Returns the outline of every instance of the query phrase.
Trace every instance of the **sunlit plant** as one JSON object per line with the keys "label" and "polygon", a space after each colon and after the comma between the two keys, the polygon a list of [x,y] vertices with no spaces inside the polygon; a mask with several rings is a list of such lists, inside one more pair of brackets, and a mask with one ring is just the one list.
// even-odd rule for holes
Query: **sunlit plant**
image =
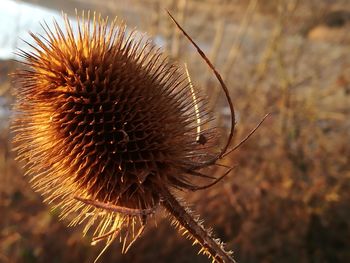
{"label": "sunlit plant", "polygon": [[[230,149],[235,123],[233,106],[227,89],[219,74],[205,55],[174,19],[173,20],[195,47],[217,77],[225,93],[232,115],[231,130],[227,141],[221,151],[217,152],[214,129],[206,128],[211,121],[206,101],[193,86],[186,71],[177,64],[170,62],[152,43],[150,39],[140,38],[136,31],[127,32],[125,24],[114,20],[109,24],[107,19],[83,13],[81,17],[77,16],[77,27],[76,34],[65,14],[65,31],[55,21],[53,29],[44,24],[45,36],[30,33],[37,45],[31,45],[32,52],[20,51],[19,55],[24,58],[25,69],[17,71],[14,75],[17,82],[15,112],[13,127],[18,158],[25,163],[26,175],[30,175],[33,188],[45,197],[45,201],[60,211],[60,217],[70,220],[70,225],[85,224],[84,234],[93,229],[93,243],[105,239],[105,249],[119,236],[122,243],[122,251],[126,252],[143,231],[148,219],[156,212],[157,207],[162,206],[169,212],[175,225],[201,246],[201,251],[217,262],[234,262],[230,252],[226,252],[222,243],[203,227],[200,220],[176,197],[176,189],[195,191],[213,186],[229,172],[231,168],[222,176],[217,178],[202,172],[203,168],[218,165],[218,161],[237,147]],[[197,178],[211,181],[203,185],[197,185]]]}

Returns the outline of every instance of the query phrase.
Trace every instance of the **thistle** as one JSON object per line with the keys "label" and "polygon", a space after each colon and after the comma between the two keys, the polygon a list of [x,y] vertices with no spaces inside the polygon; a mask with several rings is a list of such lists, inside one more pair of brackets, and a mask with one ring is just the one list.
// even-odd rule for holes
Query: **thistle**
{"label": "thistle", "polygon": [[[15,112],[13,127],[15,134],[14,141],[19,160],[25,163],[26,175],[30,175],[33,188],[45,197],[45,201],[60,211],[60,217],[70,221],[70,225],[85,224],[84,234],[93,229],[93,242],[104,240],[107,248],[118,236],[122,242],[122,252],[126,252],[143,231],[148,219],[156,212],[157,207],[162,206],[169,212],[175,225],[201,246],[201,251],[217,262],[234,262],[230,253],[225,251],[222,242],[212,236],[175,195],[175,189],[195,191],[207,188],[215,184],[229,172],[218,178],[203,174],[200,169],[214,165],[229,152],[228,148],[231,142],[235,122],[233,108],[227,89],[219,74],[204,54],[176,21],[172,19],[197,49],[219,80],[228,100],[232,114],[232,125],[228,141],[220,152],[215,152],[213,130],[203,129],[203,124],[211,121],[205,101],[195,89],[182,68],[168,60],[149,40],[137,37],[136,32],[126,33],[126,25],[115,20],[110,23],[99,16],[81,15],[77,17],[78,26],[75,34],[68,18],[64,15],[65,31],[55,21],[53,31],[46,23],[43,27],[46,36],[31,35],[37,45],[31,45],[33,52],[19,51],[27,68],[14,73],[17,82]],[[212,181],[200,187],[193,182],[194,177]]]}

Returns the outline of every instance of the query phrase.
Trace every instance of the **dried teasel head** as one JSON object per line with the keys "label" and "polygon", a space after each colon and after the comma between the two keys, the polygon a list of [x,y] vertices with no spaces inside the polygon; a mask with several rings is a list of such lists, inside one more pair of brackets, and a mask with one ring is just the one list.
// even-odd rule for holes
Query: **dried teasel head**
{"label": "dried teasel head", "polygon": [[[60,209],[62,218],[68,218],[72,225],[86,223],[85,232],[94,227],[94,241],[105,239],[108,245],[120,234],[124,252],[142,232],[146,220],[154,211],[158,204],[163,205],[174,218],[176,224],[202,246],[202,251],[219,262],[234,262],[221,243],[212,237],[196,219],[177,200],[169,189],[198,190],[214,184],[219,180],[201,173],[200,169],[214,164],[226,153],[232,137],[234,122],[234,115],[229,139],[223,150],[215,154],[211,143],[213,135],[210,130],[199,129],[203,122],[210,122],[205,101],[192,86],[183,70],[178,65],[171,63],[147,40],[141,38],[135,32],[127,33],[125,25],[115,20],[110,23],[98,15],[77,17],[78,23],[76,33],[65,15],[65,31],[55,21],[53,31],[46,23],[43,27],[47,35],[41,36],[30,33],[37,45],[31,45],[33,52],[20,51],[27,68],[14,73],[17,82],[15,112],[13,127],[16,134],[14,140],[19,159],[25,162],[26,174],[30,176],[33,187],[44,196],[47,202]],[[202,52],[181,27],[177,24],[197,49],[215,73],[223,87],[233,114],[233,108],[227,89],[218,73]],[[215,179],[211,184],[201,187],[194,184],[193,177]]]}
{"label": "dried teasel head", "polygon": [[[144,209],[152,207],[159,203],[160,196],[157,190],[160,184],[180,188],[189,188],[188,178],[183,171],[208,154],[196,141],[196,115],[190,87],[187,82],[186,75],[181,76],[181,69],[165,60],[161,56],[149,42],[136,39],[125,31],[125,26],[113,22],[109,29],[105,20],[94,16],[91,30],[89,18],[79,26],[79,34],[76,38],[67,18],[65,35],[56,23],[55,33],[46,27],[47,35],[45,39],[32,35],[38,46],[35,54],[21,52],[31,69],[17,73],[19,82],[16,125],[19,131],[16,140],[20,149],[20,158],[28,161],[28,173],[38,175],[34,180],[34,186],[50,199],[56,199],[75,208],[79,202],[71,200],[71,196],[77,195],[130,208]],[[206,112],[201,108],[200,113],[202,117]]]}

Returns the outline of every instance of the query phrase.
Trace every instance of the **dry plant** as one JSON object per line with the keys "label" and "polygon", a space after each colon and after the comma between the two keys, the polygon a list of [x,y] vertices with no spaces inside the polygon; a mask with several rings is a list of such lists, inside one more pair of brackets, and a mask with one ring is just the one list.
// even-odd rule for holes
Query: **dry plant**
{"label": "dry plant", "polygon": [[[20,51],[19,55],[23,57],[28,68],[14,73],[18,84],[13,130],[16,134],[14,140],[19,159],[25,163],[26,174],[31,177],[32,186],[45,197],[45,201],[61,211],[61,218],[70,220],[70,226],[85,223],[84,234],[93,229],[93,244],[105,239],[106,245],[102,252],[119,236],[122,246],[122,253],[126,252],[143,232],[147,222],[161,204],[170,214],[176,227],[201,247],[200,251],[218,262],[234,262],[230,252],[225,251],[223,243],[202,226],[202,222],[176,196],[175,189],[194,191],[205,189],[214,185],[233,169],[228,166],[226,172],[217,178],[200,172],[203,168],[221,165],[217,162],[242,144],[230,149],[235,124],[234,109],[227,89],[220,75],[205,55],[169,13],[176,25],[191,42],[212,70],[219,81],[226,96],[232,116],[230,134],[224,146],[218,153],[215,146],[215,129],[208,127],[211,121],[205,100],[193,86],[180,66],[169,62],[149,40],[139,36],[136,31],[127,33],[125,24],[113,20],[109,26],[108,20],[94,14],[92,18],[83,12],[82,17],[77,16],[77,35],[74,35],[69,19],[65,16],[65,33],[55,21],[53,31],[46,23],[43,27],[47,36],[31,35],[38,46],[31,45],[33,52]],[[212,181],[204,186],[193,182],[194,177]],[[244,141],[256,130],[253,130]]]}
{"label": "dry plant", "polygon": [[[294,1],[259,1],[253,13],[248,9],[250,1],[187,0],[185,10],[176,8],[175,1],[131,0],[122,10],[117,6],[123,1],[117,1],[113,10],[108,13],[112,6],[104,7],[106,1],[98,1],[99,6],[90,8],[100,10],[105,15],[118,15],[127,19],[128,26],[132,25],[155,36],[156,40],[170,41],[175,39],[175,30],[163,9],[168,9],[179,18],[184,11],[184,24],[191,35],[209,55],[210,59],[222,73],[227,63],[229,50],[236,48],[234,63],[225,80],[235,101],[237,125],[235,129],[235,140],[244,135],[260,117],[260,112],[272,112],[267,126],[234,153],[220,162],[230,166],[239,165],[234,173],[217,187],[195,192],[190,191],[181,193],[181,197],[189,204],[195,204],[195,209],[225,242],[227,247],[235,250],[234,258],[240,262],[304,263],[317,262],[350,262],[350,208],[350,125],[349,120],[350,108],[350,69],[349,42],[328,41],[333,35],[326,35],[327,39],[311,40],[309,35],[303,35],[299,32],[316,16],[330,10],[350,10],[349,1],[344,0],[336,1],[300,1],[295,10],[280,6]],[[90,238],[81,238],[80,231],[66,230],[64,222],[57,220],[58,208],[50,211],[42,203],[42,198],[31,190],[10,152],[7,117],[0,122],[5,129],[0,129],[0,215],[0,261],[5,263],[20,262],[92,262],[105,243],[99,241],[94,247],[90,247]],[[150,221],[142,237],[127,254],[116,253],[117,242],[100,257],[103,262],[129,262],[140,263],[153,262],[156,254],[157,262],[205,262],[205,256],[197,256],[196,247],[189,246],[186,240],[178,237],[166,220],[159,216],[154,216]],[[220,92],[207,77],[206,66],[189,46],[184,44],[185,39],[180,37],[178,60],[187,61],[191,75],[210,98],[219,98],[215,104],[215,113],[220,112],[221,116],[210,124],[216,127],[229,128],[226,101],[212,93]],[[219,167],[213,167],[205,173],[219,176],[224,171]],[[329,30],[347,36],[347,26]],[[148,28],[147,21],[153,9],[154,16]],[[173,48],[172,44],[163,43],[168,46],[169,55]],[[66,10],[71,9],[63,4],[58,8]],[[158,226],[153,228],[153,218]],[[199,183],[202,178],[194,178]],[[247,27],[239,30],[240,25]],[[81,231],[83,225],[76,228]],[[1,72],[3,77],[8,72]],[[275,2],[280,5],[271,6]]]}

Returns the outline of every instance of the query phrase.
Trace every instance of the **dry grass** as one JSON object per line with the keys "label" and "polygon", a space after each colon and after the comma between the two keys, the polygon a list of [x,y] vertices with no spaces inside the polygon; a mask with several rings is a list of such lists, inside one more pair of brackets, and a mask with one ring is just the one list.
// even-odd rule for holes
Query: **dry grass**
{"label": "dry grass", "polygon": [[[238,142],[260,119],[266,112],[271,112],[271,116],[253,138],[224,162],[229,165],[239,164],[237,169],[219,185],[205,192],[186,195],[206,220],[207,225],[215,225],[214,229],[235,253],[239,262],[350,262],[350,146],[350,107],[350,42],[343,38],[330,42],[328,33],[316,41],[309,39],[301,34],[307,23],[314,20],[312,14],[319,15],[329,10],[349,8],[347,2],[337,1],[333,6],[320,4],[316,10],[313,1],[293,6],[290,1],[279,1],[274,5],[262,7],[252,1],[247,5],[234,5],[229,1],[208,9],[209,3],[200,5],[188,0],[176,7],[170,0],[163,4],[154,3],[147,7],[153,11],[152,19],[140,26],[153,34],[161,33],[168,41],[167,50],[184,61],[188,62],[192,80],[198,85],[205,87],[219,116],[218,121],[224,132],[227,116],[221,93],[216,94],[217,86],[192,48],[177,34],[162,10],[165,5],[178,17],[183,17],[185,27],[207,52],[224,75],[231,90],[239,117],[235,137]],[[51,212],[42,204],[39,196],[32,192],[9,151],[8,130],[4,124],[1,134],[0,157],[0,214],[5,216],[0,217],[0,262],[91,262],[101,248],[88,248],[88,239],[81,240],[80,231],[66,229],[63,222],[58,222],[56,212]],[[151,226],[126,256],[120,256],[120,249],[117,244],[107,251],[101,262],[166,262],[205,262],[205,257],[196,257],[196,248],[191,248],[159,217],[157,228]],[[350,20],[337,34],[346,34],[350,25]],[[137,1],[137,5],[129,13],[136,12],[143,1]],[[124,10],[116,8],[122,16]],[[11,100],[7,90],[4,95]]]}

